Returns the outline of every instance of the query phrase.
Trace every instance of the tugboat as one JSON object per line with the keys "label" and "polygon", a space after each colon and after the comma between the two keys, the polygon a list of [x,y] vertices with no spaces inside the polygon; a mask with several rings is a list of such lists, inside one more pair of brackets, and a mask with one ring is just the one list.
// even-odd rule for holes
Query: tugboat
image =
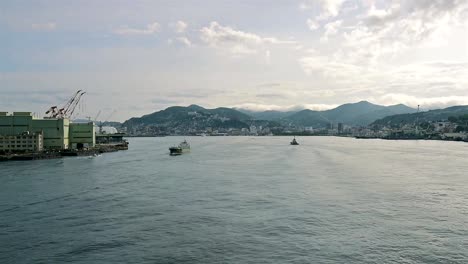
{"label": "tugboat", "polygon": [[171,156],[182,155],[183,153],[190,152],[190,144],[185,140],[178,145],[179,146],[174,146],[169,148]]}
{"label": "tugboat", "polygon": [[295,136],[292,141],[289,143],[292,145],[298,145],[300,144],[296,141]]}

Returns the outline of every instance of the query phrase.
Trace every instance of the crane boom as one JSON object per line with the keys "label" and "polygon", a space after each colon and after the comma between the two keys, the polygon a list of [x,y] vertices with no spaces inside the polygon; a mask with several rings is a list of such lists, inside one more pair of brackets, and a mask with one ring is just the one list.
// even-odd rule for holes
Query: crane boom
{"label": "crane boom", "polygon": [[93,121],[96,122],[97,122],[97,120],[101,113],[101,110],[99,110]]}
{"label": "crane boom", "polygon": [[73,114],[81,98],[86,92],[81,92],[73,101],[72,103],[64,114],[65,117],[71,117]]}
{"label": "crane boom", "polygon": [[58,106],[54,106],[50,107],[50,109],[46,111],[46,114],[53,118],[64,118],[66,113],[70,107],[82,91],[83,90],[77,90],[79,91],[75,92],[73,96],[67,101],[63,107],[59,109]]}
{"label": "crane boom", "polygon": [[57,106],[53,106],[48,110],[47,110],[45,114],[49,114],[52,115],[56,113],[58,107]]}
{"label": "crane boom", "polygon": [[64,116],[62,117],[66,117],[67,113],[69,112],[71,108],[79,97],[80,97],[80,93],[82,93],[82,90],[78,90],[74,95],[65,105],[61,110],[60,108],[61,114],[62,115]]}
{"label": "crane boom", "polygon": [[64,106],[60,109],[59,110],[55,117],[65,118],[67,113],[69,110],[69,109],[73,103],[77,98],[82,90],[78,90],[70,99]]}
{"label": "crane boom", "polygon": [[60,118],[58,119],[68,118],[72,115],[81,98],[86,92],[83,92],[83,90],[78,90],[78,91],[74,93],[72,97],[65,103],[63,107],[59,109],[58,106],[53,106],[48,109],[45,114],[50,116],[48,117],[53,118]]}

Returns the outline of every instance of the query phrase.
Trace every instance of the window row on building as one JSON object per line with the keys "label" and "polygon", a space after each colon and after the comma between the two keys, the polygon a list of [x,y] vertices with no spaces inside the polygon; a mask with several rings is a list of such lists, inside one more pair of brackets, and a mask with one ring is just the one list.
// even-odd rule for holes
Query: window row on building
{"label": "window row on building", "polygon": [[30,133],[26,132],[19,135],[11,136],[4,136],[0,135],[0,152],[4,153],[13,152],[33,152],[42,151],[44,147],[44,139],[42,133]]}

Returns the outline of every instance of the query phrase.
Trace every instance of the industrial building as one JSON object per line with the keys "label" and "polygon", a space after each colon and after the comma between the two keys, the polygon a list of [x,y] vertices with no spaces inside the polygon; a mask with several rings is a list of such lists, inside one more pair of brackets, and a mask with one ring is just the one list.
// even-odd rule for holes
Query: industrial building
{"label": "industrial building", "polygon": [[29,152],[38,152],[43,150],[44,145],[43,136],[42,132],[34,133],[25,132],[21,134],[13,136],[4,136],[0,135],[0,153],[2,154],[10,152],[24,153]]}
{"label": "industrial building", "polygon": [[93,122],[89,122],[87,123],[70,123],[69,128],[69,142],[72,149],[80,149],[85,148],[94,147],[96,143],[95,126]]}
{"label": "industrial building", "polygon": [[[0,137],[2,137],[4,142],[15,137],[19,138],[24,137],[25,133],[29,133],[31,137],[34,135],[41,135],[42,148],[49,150],[77,149],[95,146],[95,131],[93,122],[85,123],[70,123],[69,118],[43,118],[45,119],[34,118],[30,112],[14,112],[11,114],[7,112],[0,112]],[[7,150],[5,146],[10,146],[9,151],[17,151],[17,145],[3,143],[2,145],[4,150]],[[37,151],[40,151],[39,146]]]}

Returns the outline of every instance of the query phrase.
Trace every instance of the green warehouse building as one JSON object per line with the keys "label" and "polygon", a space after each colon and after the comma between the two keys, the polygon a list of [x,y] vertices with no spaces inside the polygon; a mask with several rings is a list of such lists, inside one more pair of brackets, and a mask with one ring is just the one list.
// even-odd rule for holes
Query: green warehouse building
{"label": "green warehouse building", "polygon": [[7,137],[21,137],[25,133],[38,134],[42,134],[43,148],[47,150],[77,149],[87,147],[95,147],[95,130],[93,122],[85,123],[70,123],[69,119],[63,118],[43,118],[45,119],[34,118],[30,112],[14,112],[11,114],[7,112],[0,112],[0,136]]}

